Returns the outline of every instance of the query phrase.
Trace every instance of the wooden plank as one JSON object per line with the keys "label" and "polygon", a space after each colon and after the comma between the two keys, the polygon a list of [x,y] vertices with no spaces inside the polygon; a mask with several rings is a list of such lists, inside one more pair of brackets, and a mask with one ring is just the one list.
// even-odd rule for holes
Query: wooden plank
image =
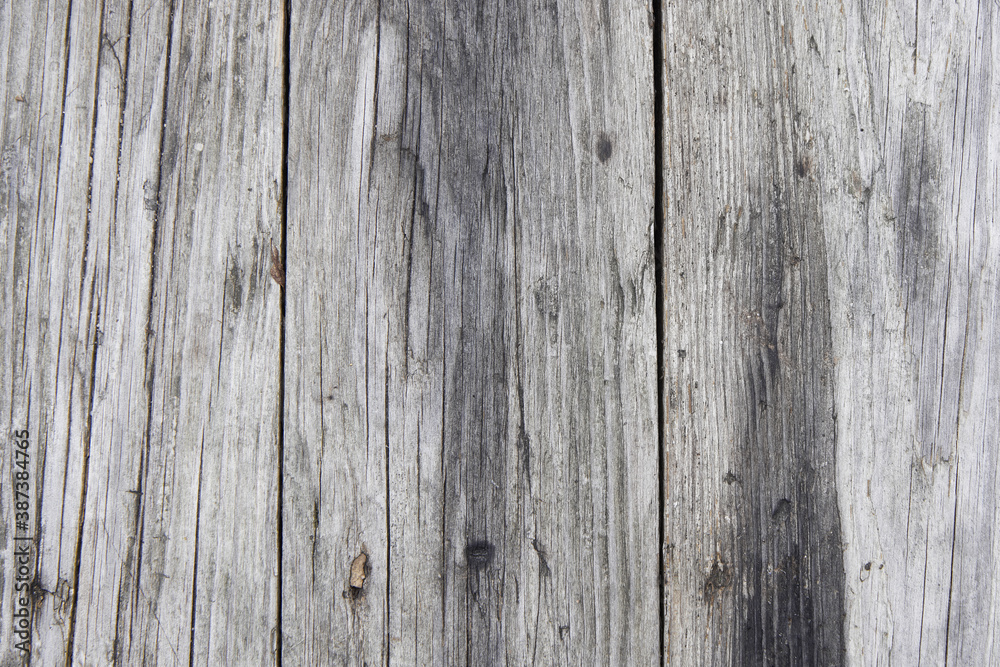
{"label": "wooden plank", "polygon": [[995,213],[998,193],[998,52],[996,7],[961,1],[949,7],[853,4],[845,15],[847,100],[854,111],[851,147],[830,166],[852,187],[830,204],[854,215],[830,215],[829,234],[853,250],[831,265],[838,400],[838,475],[844,521],[848,648],[851,659],[909,664],[995,664],[998,660],[996,611],[1000,566],[997,557],[997,420],[1000,407],[1000,367],[997,362],[999,254]]}
{"label": "wooden plank", "polygon": [[803,22],[793,3],[761,4],[736,0],[719,4],[669,3],[664,8],[665,125],[664,158],[664,347],[666,420],[665,473],[666,661],[681,664],[839,664],[843,657],[844,577],[836,487],[834,371],[827,271],[829,249],[821,206],[828,184],[815,178],[812,164],[823,160],[801,113],[810,108],[796,84],[796,69],[809,54],[807,39],[791,40],[792,24]]}
{"label": "wooden plank", "polygon": [[[68,15],[66,78],[58,153],[59,164],[55,214],[50,228],[41,233],[51,237],[52,250],[47,271],[55,280],[47,295],[53,307],[58,301],[69,320],[78,322],[71,327],[72,345],[61,344],[58,355],[60,367],[52,396],[56,405],[50,420],[39,426],[54,435],[52,453],[46,452],[42,477],[41,522],[38,568],[39,598],[35,606],[33,658],[43,664],[59,664],[71,655],[78,598],[76,585],[92,435],[91,424],[96,353],[102,315],[102,303],[94,298],[98,276],[97,246],[90,243],[94,228],[89,198],[92,176],[98,70],[97,64],[103,45],[101,38],[102,11],[99,2],[77,3]],[[59,400],[69,386],[68,401]]]}
{"label": "wooden plank", "polygon": [[[388,652],[386,583],[388,578],[386,460],[386,375],[387,297],[383,284],[382,258],[391,256],[394,230],[386,224],[377,231],[378,210],[385,218],[404,205],[393,193],[391,181],[382,186],[383,196],[370,199],[365,192],[371,147],[380,140],[373,135],[379,45],[377,4],[339,2],[326,4],[296,3],[291,4],[286,290],[286,368],[283,501],[282,661],[289,664],[385,664]],[[364,554],[362,586],[351,586],[351,565]]]}
{"label": "wooden plank", "polygon": [[159,178],[167,68],[170,8],[166,3],[105,3],[100,29],[94,36],[100,43],[90,201],[91,226],[88,262],[96,275],[93,299],[97,325],[86,499],[80,547],[73,640],[73,662],[84,663],[94,657],[128,663],[137,654],[127,642],[133,631],[133,609],[140,592],[139,566],[143,559],[140,514],[148,452],[147,437],[150,391],[156,372],[149,359],[149,311],[152,282],[154,230],[157,221],[156,186]]}
{"label": "wooden plank", "polygon": [[[280,287],[270,279],[272,239],[281,242],[282,70],[284,15],[279,6],[245,2],[233,12],[189,4],[175,14],[169,4],[110,3],[76,4],[71,18],[63,6],[20,5],[4,16],[8,112],[5,116],[4,276],[4,307],[19,334],[4,339],[6,358],[23,360],[7,366],[4,412],[10,431],[30,427],[40,535],[34,616],[33,658],[46,664],[93,659],[226,663],[271,656],[277,637],[277,520]],[[12,661],[20,656],[6,622],[2,649]],[[5,563],[12,563],[17,542],[6,541]],[[7,491],[5,511],[13,510],[13,490]],[[4,600],[14,599],[9,580]]]}
{"label": "wooden plank", "polygon": [[[651,37],[647,12],[622,5],[481,8],[349,2],[322,8],[293,4],[289,143],[288,332],[289,381],[286,406],[283,658],[298,663],[337,661],[416,664],[651,662],[658,653],[656,433],[652,220],[652,126]],[[352,562],[364,552],[370,568],[361,590],[350,587]]]}
{"label": "wooden plank", "polygon": [[668,4],[665,8],[665,350],[669,412],[667,480],[668,658],[688,664],[829,664],[992,664],[995,659],[996,428],[999,385],[996,362],[997,258],[993,211],[996,194],[995,20],[992,8],[965,2],[945,8],[859,2],[837,7],[732,2],[710,7]]}
{"label": "wooden plank", "polygon": [[[1,505],[4,513],[2,659],[10,664],[19,660],[24,646],[43,656],[64,656],[68,639],[68,588],[57,583],[73,579],[82,496],[83,441],[86,433],[94,324],[88,301],[89,288],[83,274],[86,231],[85,199],[92,112],[94,45],[81,42],[79,32],[69,25],[69,14],[64,3],[25,2],[3,8],[4,111],[0,133],[3,155],[0,236],[3,240],[3,292],[0,303],[6,322],[2,345],[5,360],[0,402],[5,445],[26,430],[28,435],[27,458],[15,458],[14,447],[5,446]],[[34,634],[13,634],[16,613],[33,613],[38,593],[41,612],[33,619]],[[17,630],[28,631],[18,621]]]}
{"label": "wooden plank", "polygon": [[141,478],[140,539],[135,591],[119,614],[132,624],[121,651],[125,659],[165,663],[232,664],[273,660],[274,631],[277,621],[277,557],[280,288],[270,277],[272,242],[280,243],[282,109],[281,60],[284,23],[279,3],[247,1],[214,7],[205,3],[185,3],[172,11],[168,68],[165,80],[165,122],[159,160],[159,179],[146,194],[156,212],[149,351],[152,370],[147,453]]}

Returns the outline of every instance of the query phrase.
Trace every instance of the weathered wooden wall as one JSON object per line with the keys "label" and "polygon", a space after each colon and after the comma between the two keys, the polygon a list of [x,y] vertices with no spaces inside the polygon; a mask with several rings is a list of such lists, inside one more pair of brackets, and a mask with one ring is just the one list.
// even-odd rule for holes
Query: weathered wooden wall
{"label": "weathered wooden wall", "polygon": [[4,429],[0,494],[0,665],[28,663],[14,626],[23,608],[31,614],[31,664],[62,664],[995,664],[997,656],[1000,532],[996,523],[1000,410],[1000,248],[995,218],[1000,150],[1000,19],[996,2],[823,4],[590,0],[497,3],[234,0],[17,0],[0,6],[0,356],[0,421]]}

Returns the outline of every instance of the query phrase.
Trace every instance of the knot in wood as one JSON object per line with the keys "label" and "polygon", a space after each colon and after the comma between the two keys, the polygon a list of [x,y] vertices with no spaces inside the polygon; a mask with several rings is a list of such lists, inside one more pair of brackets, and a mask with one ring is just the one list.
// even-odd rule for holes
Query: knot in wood
{"label": "knot in wood", "polygon": [[468,565],[477,570],[485,567],[489,565],[493,557],[494,551],[494,546],[489,542],[484,540],[470,543],[466,546],[465,552]]}

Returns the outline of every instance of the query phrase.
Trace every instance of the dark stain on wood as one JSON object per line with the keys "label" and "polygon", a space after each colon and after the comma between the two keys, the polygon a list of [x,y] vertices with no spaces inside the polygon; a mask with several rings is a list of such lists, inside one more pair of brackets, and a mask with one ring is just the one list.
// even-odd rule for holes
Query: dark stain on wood
{"label": "dark stain on wood", "polygon": [[234,311],[239,311],[243,304],[243,287],[241,277],[241,272],[238,263],[238,257],[232,254],[229,259],[229,270],[225,280],[225,295],[227,305]]}
{"label": "dark stain on wood", "polygon": [[[736,607],[735,664],[812,665],[840,664],[844,650],[842,621],[844,580],[839,515],[835,486],[835,427],[831,372],[832,338],[826,279],[825,241],[820,223],[816,187],[811,179],[800,179],[793,169],[779,167],[781,161],[793,161],[789,153],[776,148],[751,201],[751,226],[742,253],[750,269],[741,298],[747,309],[759,314],[757,339],[747,341],[743,365],[745,370],[746,428],[739,447],[742,463],[737,545],[744,545],[735,560],[737,583]],[[790,250],[792,243],[805,249],[801,257]],[[777,136],[770,145],[781,145]]]}
{"label": "dark stain on wood", "polygon": [[606,133],[603,132],[599,134],[596,146],[596,153],[599,160],[602,164],[607,162],[612,155],[613,149],[613,145],[611,140]]}
{"label": "dark stain on wood", "polygon": [[732,582],[732,571],[729,565],[717,554],[712,567],[705,581],[703,588],[705,599],[710,602],[714,599],[717,594],[730,586]]}
{"label": "dark stain on wood", "polygon": [[[816,208],[816,194],[811,181],[794,179],[760,187],[759,222],[751,226],[753,241],[745,250],[752,268],[744,295],[750,308],[760,315],[760,337],[745,349],[746,430],[741,444],[743,480],[737,544],[744,545],[736,561],[738,589],[748,593],[736,596],[736,664],[811,665],[839,664],[843,655],[843,569],[839,514],[835,486],[835,427],[831,372],[832,340],[825,271],[825,243]],[[807,248],[793,270],[787,239],[806,239],[801,246]]]}
{"label": "dark stain on wood", "polygon": [[[809,151],[809,108],[799,109],[795,55],[782,25],[771,13],[745,2],[738,15],[710,12],[696,2],[665,6],[665,17],[679,34],[694,33],[703,51],[692,50],[665,34],[666,95],[663,176],[667,209],[664,225],[666,338],[691,342],[684,362],[664,340],[668,378],[670,435],[682,443],[669,453],[679,477],[667,481],[668,493],[681,493],[691,472],[726,488],[719,498],[733,518],[735,530],[731,537],[687,518],[667,519],[669,532],[718,547],[714,562],[692,564],[680,546],[673,558],[665,547],[666,574],[701,584],[700,614],[709,619],[708,637],[725,637],[714,644],[687,642],[667,626],[667,661],[744,665],[840,665],[844,654],[844,567],[835,479],[835,434],[831,318],[828,293],[826,247],[821,210],[818,162]],[[684,389],[696,383],[727,403],[734,395],[742,413],[732,430],[733,444],[703,442],[697,434],[706,423],[699,406]],[[714,83],[747,72],[767,72],[774,66],[787,73],[784,80],[771,79],[755,91],[730,90],[722,97]],[[729,48],[729,35],[749,31],[763,34],[780,48],[767,52]],[[703,340],[712,327],[701,322],[730,317],[735,331],[719,349]],[[730,474],[706,464],[702,453],[712,446],[731,458]],[[713,147],[707,136],[732,135],[735,149]],[[732,195],[721,205],[736,210],[735,219],[720,214],[721,182]],[[723,168],[733,151],[746,154],[745,167]],[[718,286],[717,291],[690,290],[692,280]],[[670,654],[673,639],[683,646]],[[724,103],[728,114],[713,113]],[[760,99],[779,101],[762,107]]]}
{"label": "dark stain on wood", "polygon": [[960,269],[942,265],[950,252],[939,239],[943,206],[940,179],[941,149],[934,129],[933,110],[919,102],[908,102],[900,138],[901,163],[894,185],[894,227],[896,239],[896,257],[901,291],[906,297],[905,324],[908,339],[919,342],[913,349],[913,366],[917,373],[917,386],[925,390],[918,392],[916,402],[918,435],[922,457],[930,462],[950,460],[954,445],[951,434],[939,425],[958,420],[957,401],[948,397],[956,392],[941,391],[941,383],[958,382],[961,372],[961,356],[949,358],[941,353],[950,332],[943,321],[947,316],[947,306],[942,310],[941,302],[946,301],[952,274]]}
{"label": "dark stain on wood", "polygon": [[777,501],[771,515],[772,521],[777,522],[787,521],[792,513],[792,502],[786,498],[782,498]]}
{"label": "dark stain on wood", "polygon": [[795,161],[795,173],[797,177],[804,178],[810,174],[812,170],[812,159],[807,156],[803,156]]}
{"label": "dark stain on wood", "polygon": [[492,561],[494,554],[494,547],[489,541],[481,540],[468,544],[465,549],[466,560],[470,568],[476,570],[480,570],[489,566]]}
{"label": "dark stain on wood", "polygon": [[[757,228],[762,233],[755,248],[759,253],[754,259],[761,272],[750,278],[755,281],[751,285],[751,299],[759,298],[760,302],[754,304],[755,312],[759,312],[763,322],[762,336],[759,340],[761,356],[772,381],[779,374],[781,359],[778,352],[778,341],[779,315],[776,308],[767,307],[782,302],[785,285],[785,274],[786,226],[792,222],[788,218],[788,204],[779,184],[772,184],[772,196],[759,210],[759,224]],[[763,390],[763,401],[768,402],[768,391],[773,384],[766,382],[760,385]],[[767,206],[768,214],[763,213],[763,206]]]}
{"label": "dark stain on wood", "polygon": [[551,571],[548,562],[545,550],[539,543],[537,539],[532,539],[532,546],[536,553],[539,561],[539,567],[540,573],[543,577],[547,577],[551,576]]}
{"label": "dark stain on wood", "polygon": [[[414,50],[409,62],[422,62],[419,81],[410,86],[413,110],[419,109],[419,136],[430,136],[439,149],[437,165],[428,164],[424,175],[430,211],[426,226],[434,262],[442,268],[430,309],[430,328],[441,333],[443,364],[443,530],[456,547],[455,562],[464,554],[467,567],[464,578],[457,569],[447,569],[442,583],[446,609],[454,609],[460,622],[448,632],[455,642],[446,648],[445,663],[494,664],[503,655],[507,629],[502,620],[505,603],[503,581],[508,530],[509,483],[507,477],[508,452],[518,446],[512,437],[509,347],[514,312],[510,216],[507,203],[516,199],[508,174],[512,157],[512,113],[515,97],[511,71],[519,68],[517,46],[509,35],[528,33],[517,6],[447,4],[418,11],[422,35],[409,41]],[[439,44],[447,23],[448,46]],[[420,201],[413,203],[417,213],[426,207]],[[425,52],[423,44],[435,44]]]}
{"label": "dark stain on wood", "polygon": [[938,167],[940,160],[934,137],[928,134],[927,105],[911,101],[906,108],[901,150],[903,164],[895,187],[895,224],[900,267],[904,283],[909,287],[911,297],[919,297],[920,287],[933,278],[932,273],[937,255],[937,231]]}
{"label": "dark stain on wood", "polygon": [[808,48],[822,58],[822,55],[820,51],[816,40],[814,36],[810,35],[808,42]]}
{"label": "dark stain on wood", "polygon": [[[252,243],[251,257],[252,263],[249,271],[248,284],[245,297],[246,302],[254,302],[259,284],[260,270],[259,259],[261,255],[260,250],[260,238],[255,236]],[[258,229],[263,227],[263,222],[262,217],[259,212],[256,220]]]}

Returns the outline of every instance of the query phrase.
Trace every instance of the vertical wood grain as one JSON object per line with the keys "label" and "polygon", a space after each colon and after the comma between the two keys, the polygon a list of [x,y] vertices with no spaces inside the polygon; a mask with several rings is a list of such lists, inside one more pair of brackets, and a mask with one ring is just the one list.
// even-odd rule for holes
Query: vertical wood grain
{"label": "vertical wood grain", "polygon": [[94,382],[91,408],[85,504],[77,580],[60,584],[65,588],[74,586],[73,661],[82,663],[96,656],[125,663],[134,656],[128,644],[133,616],[125,612],[138,593],[138,566],[142,559],[139,513],[141,506],[151,381],[154,373],[148,359],[148,335],[154,226],[156,222],[156,191],[163,124],[169,6],[105,2],[100,29],[91,36],[100,44],[89,208],[91,224],[87,260],[94,273],[93,306],[96,320]]}
{"label": "vertical wood grain", "polygon": [[[649,4],[553,0],[489,4],[392,0],[294,1],[17,0],[0,5],[0,424],[0,664],[319,664],[986,664],[997,662],[997,424],[1000,419],[997,196],[999,78],[996,3],[849,2],[831,7],[783,1]],[[31,537],[31,659],[24,659],[13,633],[17,556],[22,537]],[[31,520],[16,525],[14,431],[29,430]],[[664,458],[658,463],[658,401]]]}
{"label": "vertical wood grain", "polygon": [[[848,3],[842,8],[777,2],[758,7],[740,3],[712,9],[666,4],[665,46],[667,109],[665,245],[669,424],[668,512],[668,654],[709,662],[801,664],[992,664],[995,633],[995,454],[997,373],[995,364],[996,280],[994,201],[996,196],[996,21],[991,4],[927,5]],[[735,406],[756,406],[756,416],[742,422]]]}
{"label": "vertical wood grain", "polygon": [[213,664],[272,662],[277,609],[277,514],[280,287],[270,276],[272,242],[280,243],[282,59],[283,16],[280,3],[247,2],[229,4],[179,3],[172,7],[168,69],[165,78],[165,122],[158,165],[159,181],[149,185],[147,205],[156,211],[149,324],[149,362],[152,366],[147,454],[141,481],[141,559],[136,572],[138,589],[121,613],[135,620],[122,650],[127,659],[147,662]]}
{"label": "vertical wood grain", "polygon": [[[387,223],[402,205],[387,182],[384,198],[367,196],[371,185],[377,196],[381,183],[371,180],[371,149],[382,140],[374,134],[377,100],[379,36],[377,2],[291,3],[288,153],[286,357],[283,511],[282,657],[287,664],[386,664],[390,645],[386,631],[388,559],[386,465],[388,296],[382,276],[391,271],[395,229]],[[364,555],[361,586],[351,587],[350,566]]]}
{"label": "vertical wood grain", "polygon": [[[3,68],[2,171],[0,238],[3,244],[2,260],[4,329],[2,346],[5,360],[0,405],[4,434],[4,474],[0,489],[3,512],[3,660],[18,661],[22,653],[14,646],[25,638],[11,634],[16,598],[29,598],[28,612],[34,611],[35,593],[46,590],[33,619],[33,632],[28,642],[36,654],[64,656],[69,638],[70,589],[58,583],[73,579],[82,496],[84,454],[92,363],[94,323],[88,297],[93,276],[87,276],[83,252],[87,230],[85,203],[93,105],[95,44],[81,35],[91,17],[72,23],[65,3],[25,2],[3,7]],[[15,524],[15,468],[13,433],[25,429],[30,433],[29,504],[27,525]],[[15,572],[25,563],[31,585],[28,591],[15,592]],[[31,551],[26,564],[19,556],[26,546]]]}
{"label": "vertical wood grain", "polygon": [[995,3],[961,2],[949,5],[855,2],[843,14],[846,57],[842,66],[849,132],[837,139],[831,167],[841,186],[828,203],[829,234],[843,250],[831,267],[834,350],[837,360],[838,476],[844,525],[848,647],[852,659],[909,664],[989,665],[997,662],[997,470],[997,419],[1000,406],[1000,368],[998,364],[998,228],[996,217],[1000,123],[998,112],[998,19]]}
{"label": "vertical wood grain", "polygon": [[[282,69],[283,14],[280,7],[248,2],[215,11],[205,3],[73,3],[5,6],[4,50],[9,104],[4,119],[4,308],[19,335],[4,339],[7,364],[4,393],[5,428],[32,432],[34,515],[30,531],[38,537],[37,578],[32,581],[32,660],[44,665],[108,661],[178,664],[256,661],[271,655],[277,638],[277,480],[280,287],[269,278],[271,241],[281,241]],[[12,581],[5,578],[3,649],[7,660],[21,659],[11,636]],[[5,510],[11,510],[12,490],[4,486]],[[5,574],[15,572],[5,551]],[[3,548],[13,550],[13,530]]]}
{"label": "vertical wood grain", "polygon": [[[338,660],[424,664],[648,662],[657,656],[655,322],[652,234],[652,104],[649,15],[623,6],[407,4],[384,2],[292,7],[288,239],[288,357],[292,363],[286,429],[284,656],[295,661]],[[371,568],[362,588],[350,586],[350,565],[363,552]]]}
{"label": "vertical wood grain", "polygon": [[796,69],[808,53],[805,40],[793,42],[789,25],[800,20],[792,3],[734,3],[713,4],[667,3],[664,8],[664,261],[665,469],[666,663],[824,665],[843,661],[844,578],[836,472],[834,372],[827,272],[829,250],[821,213],[824,184],[815,178],[814,162],[821,160],[804,121]]}

